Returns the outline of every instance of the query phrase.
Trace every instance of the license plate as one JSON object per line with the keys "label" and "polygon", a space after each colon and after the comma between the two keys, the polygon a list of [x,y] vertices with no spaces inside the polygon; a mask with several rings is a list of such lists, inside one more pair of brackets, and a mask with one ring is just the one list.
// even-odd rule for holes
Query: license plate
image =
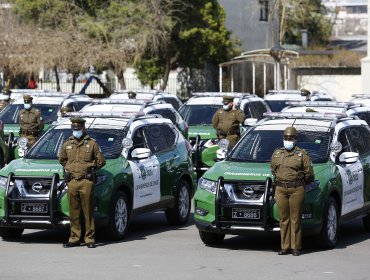
{"label": "license plate", "polygon": [[21,206],[21,212],[24,213],[47,213],[48,211],[48,205],[45,203],[22,203]]}
{"label": "license plate", "polygon": [[232,211],[232,218],[241,219],[260,219],[260,209],[251,209],[237,208],[233,208]]}

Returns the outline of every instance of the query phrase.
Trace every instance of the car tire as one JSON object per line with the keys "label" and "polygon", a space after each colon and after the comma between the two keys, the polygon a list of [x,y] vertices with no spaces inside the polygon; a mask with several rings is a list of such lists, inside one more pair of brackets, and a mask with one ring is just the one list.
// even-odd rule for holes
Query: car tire
{"label": "car tire", "polygon": [[370,232],[370,214],[367,214],[366,216],[362,218],[363,225],[366,231],[369,232]]}
{"label": "car tire", "polygon": [[18,239],[22,236],[24,229],[20,228],[0,228],[0,236],[1,236],[3,240],[13,240]]}
{"label": "car tire", "polygon": [[221,234],[208,232],[199,230],[199,235],[202,241],[205,245],[218,245],[222,243],[225,237],[225,234]]}
{"label": "car tire", "polygon": [[337,203],[333,197],[329,197],[325,205],[324,209],[323,224],[320,235],[321,245],[325,248],[334,248],[336,244],[337,240],[339,220],[338,215],[339,212]]}
{"label": "car tire", "polygon": [[170,225],[182,225],[186,224],[190,216],[191,200],[190,188],[188,182],[185,180],[181,179],[178,184],[175,191],[175,206],[172,208],[167,208],[165,212],[166,217],[167,221]]}
{"label": "car tire", "polygon": [[109,222],[107,233],[108,237],[113,240],[118,240],[124,238],[128,230],[130,218],[129,212],[129,205],[127,197],[125,193],[119,190],[114,197],[112,203],[110,207]]}

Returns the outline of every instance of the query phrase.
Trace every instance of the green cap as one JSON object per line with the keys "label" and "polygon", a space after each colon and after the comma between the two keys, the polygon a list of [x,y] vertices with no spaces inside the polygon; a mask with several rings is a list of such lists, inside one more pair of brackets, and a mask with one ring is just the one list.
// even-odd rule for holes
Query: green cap
{"label": "green cap", "polygon": [[224,97],[223,95],[223,102],[226,103],[227,102],[228,103],[233,102],[234,98],[235,97],[225,95]]}
{"label": "green cap", "polygon": [[302,90],[301,88],[301,96],[308,96],[312,93],[308,90],[303,88]]}
{"label": "green cap", "polygon": [[297,132],[295,128],[291,126],[287,127],[284,131],[284,136],[295,136],[295,137],[297,136]]}
{"label": "green cap", "polygon": [[128,94],[129,99],[135,99],[137,94],[133,91],[129,91]]}
{"label": "green cap", "polygon": [[24,102],[25,103],[31,103],[33,98],[33,97],[29,95],[25,95],[23,96]]}
{"label": "green cap", "polygon": [[71,128],[74,129],[83,129],[85,126],[85,122],[87,121],[83,119],[78,117],[74,117],[70,119],[71,121]]}

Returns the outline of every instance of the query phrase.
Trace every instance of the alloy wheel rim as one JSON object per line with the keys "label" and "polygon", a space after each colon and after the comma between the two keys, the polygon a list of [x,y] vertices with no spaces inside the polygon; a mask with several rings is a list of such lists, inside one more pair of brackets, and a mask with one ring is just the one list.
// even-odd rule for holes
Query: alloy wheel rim
{"label": "alloy wheel rim", "polygon": [[333,241],[334,240],[335,240],[337,232],[337,215],[335,207],[331,204],[329,207],[328,211],[327,220],[327,231],[329,240]]}
{"label": "alloy wheel rim", "polygon": [[179,212],[181,217],[184,218],[187,216],[189,208],[189,195],[187,190],[186,187],[182,187],[179,194]]}
{"label": "alloy wheel rim", "polygon": [[123,233],[125,231],[127,224],[127,206],[124,200],[125,199],[120,198],[117,202],[115,212],[115,222],[116,228],[119,233]]}

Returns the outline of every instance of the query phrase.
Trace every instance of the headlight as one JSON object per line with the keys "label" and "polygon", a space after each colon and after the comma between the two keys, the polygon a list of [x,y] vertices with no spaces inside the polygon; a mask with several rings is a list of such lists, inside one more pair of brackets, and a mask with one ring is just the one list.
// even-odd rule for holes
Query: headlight
{"label": "headlight", "polygon": [[0,177],[0,188],[6,189],[4,188],[6,188],[7,180],[9,178],[5,177]]}
{"label": "headlight", "polygon": [[200,178],[198,182],[198,186],[199,188],[212,193],[214,194],[216,193],[217,183],[216,181],[213,181],[202,178]]}
{"label": "headlight", "polygon": [[107,178],[107,175],[101,175],[99,176],[98,176],[97,180],[96,185],[102,184]]}

